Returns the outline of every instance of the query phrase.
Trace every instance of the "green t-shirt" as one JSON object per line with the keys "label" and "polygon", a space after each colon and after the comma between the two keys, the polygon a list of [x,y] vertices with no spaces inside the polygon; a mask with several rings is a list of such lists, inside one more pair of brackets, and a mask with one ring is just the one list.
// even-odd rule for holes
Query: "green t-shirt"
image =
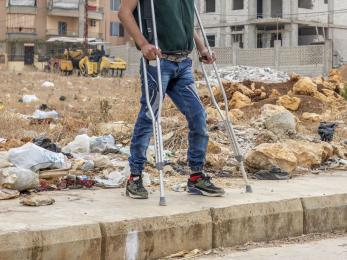
{"label": "green t-shirt", "polygon": [[[186,52],[190,53],[193,49],[194,15],[194,0],[154,0],[157,28],[159,47],[163,53],[170,54]],[[146,22],[144,18],[144,1],[151,1],[149,0],[141,0],[142,19],[144,27],[144,36],[153,44],[153,40],[149,39],[149,35],[146,26]],[[134,14],[137,20],[137,10],[135,10]]]}

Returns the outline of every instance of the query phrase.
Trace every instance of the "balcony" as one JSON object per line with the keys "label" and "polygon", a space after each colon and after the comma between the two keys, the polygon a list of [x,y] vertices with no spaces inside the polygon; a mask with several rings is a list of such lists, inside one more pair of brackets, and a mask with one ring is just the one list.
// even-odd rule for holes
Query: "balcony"
{"label": "balcony", "polygon": [[73,17],[79,17],[79,0],[72,0],[68,1],[58,0],[47,0],[48,14],[48,15],[53,16]]}
{"label": "balcony", "polygon": [[37,7],[35,6],[21,6],[15,5],[17,6],[8,6],[7,9],[7,13],[10,14],[31,14],[36,15],[37,13]]}
{"label": "balcony", "polygon": [[47,36],[53,37],[52,36],[58,37],[56,36],[61,37],[79,37],[79,33],[78,30],[70,31],[68,31],[62,32],[57,29],[47,29],[46,32]]}
{"label": "balcony", "polygon": [[90,19],[99,20],[103,20],[104,14],[104,9],[101,7],[92,6],[88,6],[88,18]]}
{"label": "balcony", "polygon": [[23,40],[36,39],[36,28],[32,28],[16,27],[8,27],[6,32],[7,36],[7,40]]}

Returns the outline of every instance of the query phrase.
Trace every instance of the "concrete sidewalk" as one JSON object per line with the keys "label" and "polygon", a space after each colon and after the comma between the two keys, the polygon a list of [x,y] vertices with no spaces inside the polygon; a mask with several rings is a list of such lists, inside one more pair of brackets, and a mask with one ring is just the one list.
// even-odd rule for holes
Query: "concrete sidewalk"
{"label": "concrete sidewalk", "polygon": [[34,208],[21,206],[17,200],[0,201],[0,260],[7,259],[125,259],[156,259],[182,250],[209,249],[216,247],[227,247],[253,241],[266,241],[300,235],[304,233],[325,232],[340,229],[347,230],[347,172],[314,176],[306,176],[287,181],[253,181],[254,194],[245,194],[243,189],[229,190],[224,198],[211,198],[192,196],[182,193],[169,192],[167,196],[169,205],[165,207],[158,207],[159,195],[157,191],[147,200],[132,200],[123,196],[123,189],[90,191],[81,190],[47,193],[57,201],[53,206]]}

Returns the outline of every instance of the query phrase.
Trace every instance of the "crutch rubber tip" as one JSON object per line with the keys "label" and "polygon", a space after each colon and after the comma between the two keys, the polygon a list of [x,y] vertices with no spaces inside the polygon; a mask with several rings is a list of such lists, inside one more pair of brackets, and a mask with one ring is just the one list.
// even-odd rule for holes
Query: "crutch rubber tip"
{"label": "crutch rubber tip", "polygon": [[164,197],[160,197],[160,200],[159,205],[162,206],[166,206],[167,205],[166,200],[166,198]]}
{"label": "crutch rubber tip", "polygon": [[252,192],[252,187],[250,185],[246,185],[246,193],[252,193],[253,191]]}

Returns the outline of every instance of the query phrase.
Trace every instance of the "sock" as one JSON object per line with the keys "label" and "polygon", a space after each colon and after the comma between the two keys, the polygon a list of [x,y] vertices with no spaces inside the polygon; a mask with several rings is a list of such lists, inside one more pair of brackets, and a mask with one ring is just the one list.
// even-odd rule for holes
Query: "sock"
{"label": "sock", "polygon": [[190,174],[190,181],[195,182],[203,176],[203,173],[201,172],[196,173]]}
{"label": "sock", "polygon": [[135,174],[131,174],[128,179],[131,180],[135,179],[133,178],[141,177],[141,175]]}

